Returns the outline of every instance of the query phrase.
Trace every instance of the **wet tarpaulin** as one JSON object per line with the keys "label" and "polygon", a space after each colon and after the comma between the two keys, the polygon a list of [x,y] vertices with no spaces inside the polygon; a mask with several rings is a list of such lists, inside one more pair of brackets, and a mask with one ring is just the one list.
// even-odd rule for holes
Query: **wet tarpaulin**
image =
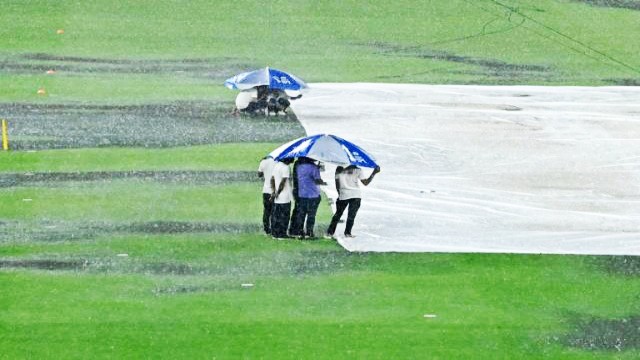
{"label": "wet tarpaulin", "polygon": [[[383,171],[363,191],[363,200],[353,231],[357,238],[338,240],[351,251],[544,253],[557,254],[617,254],[640,255],[640,88],[634,87],[447,86],[368,84],[313,84],[314,92],[297,102],[294,108],[308,134],[332,133],[361,144],[376,158]],[[332,174],[325,173],[326,180],[331,181]],[[328,192],[335,195],[335,190],[328,186]]]}

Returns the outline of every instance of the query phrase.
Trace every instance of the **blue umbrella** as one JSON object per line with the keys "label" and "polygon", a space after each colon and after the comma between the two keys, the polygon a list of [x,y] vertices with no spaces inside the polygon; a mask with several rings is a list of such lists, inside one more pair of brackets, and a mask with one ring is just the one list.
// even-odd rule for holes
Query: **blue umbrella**
{"label": "blue umbrella", "polygon": [[298,91],[308,87],[304,81],[293,75],[277,69],[267,67],[258,70],[242,73],[234,76],[226,80],[224,84],[228,89],[244,90],[263,85],[267,85],[270,89],[290,90],[294,90]]}
{"label": "blue umbrella", "polygon": [[290,158],[308,157],[319,161],[331,163],[344,166],[353,165],[370,168],[375,168],[377,165],[373,157],[358,146],[346,140],[334,135],[326,134],[318,134],[294,140],[281,146],[269,154],[273,158],[278,161]]}

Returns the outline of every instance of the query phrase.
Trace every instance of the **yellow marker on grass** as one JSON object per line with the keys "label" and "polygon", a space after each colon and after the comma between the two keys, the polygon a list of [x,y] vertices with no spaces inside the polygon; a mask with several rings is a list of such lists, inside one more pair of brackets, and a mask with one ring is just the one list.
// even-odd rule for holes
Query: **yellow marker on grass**
{"label": "yellow marker on grass", "polygon": [[4,118],[2,121],[2,144],[3,150],[7,151],[9,149],[8,136],[7,126],[7,122]]}

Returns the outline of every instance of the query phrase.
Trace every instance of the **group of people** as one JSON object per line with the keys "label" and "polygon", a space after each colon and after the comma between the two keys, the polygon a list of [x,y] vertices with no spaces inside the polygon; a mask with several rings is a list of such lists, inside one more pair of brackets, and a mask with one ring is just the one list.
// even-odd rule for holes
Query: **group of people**
{"label": "group of people", "polygon": [[[260,163],[258,170],[258,176],[263,178],[263,227],[266,234],[278,239],[294,238],[305,239],[316,239],[314,230],[316,214],[321,200],[320,186],[328,184],[322,180],[320,173],[323,164],[306,157],[301,157],[296,160],[291,172],[290,167],[294,160],[288,158],[277,162],[271,157],[264,157]],[[368,178],[355,164],[347,167],[337,167],[335,175],[335,185],[339,195],[336,204],[336,208],[324,237],[333,239],[337,226],[344,212],[348,209],[344,233],[345,237],[354,237],[351,231],[361,202],[361,195],[360,184],[367,186],[381,169],[377,166]],[[292,201],[294,204],[293,212],[291,212]]]}
{"label": "group of people", "polygon": [[268,115],[272,113],[277,115],[281,112],[286,115],[290,105],[290,100],[294,100],[300,98],[301,94],[292,97],[283,90],[270,88],[265,85],[254,87],[250,89],[240,91],[236,97],[235,104],[232,114],[237,115],[243,113],[251,115],[263,114]]}

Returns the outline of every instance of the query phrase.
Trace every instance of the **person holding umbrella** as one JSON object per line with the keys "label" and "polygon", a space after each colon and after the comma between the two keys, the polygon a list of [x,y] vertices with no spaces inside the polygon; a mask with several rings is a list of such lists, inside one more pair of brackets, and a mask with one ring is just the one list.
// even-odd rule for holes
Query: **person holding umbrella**
{"label": "person holding umbrella", "polygon": [[376,166],[371,174],[368,178],[363,174],[361,169],[355,165],[351,165],[336,173],[336,188],[339,195],[336,204],[336,211],[332,218],[326,237],[333,238],[337,225],[345,210],[348,208],[348,214],[344,233],[345,237],[355,237],[351,232],[356,216],[361,204],[361,196],[360,183],[368,186],[371,182],[376,174],[381,171],[380,167]]}
{"label": "person holding umbrella", "polygon": [[[374,158],[358,145],[332,134],[317,134],[296,139],[284,144],[274,150],[269,154],[277,161],[305,157],[318,161],[347,167],[344,171],[337,174],[338,201],[336,203],[336,212],[332,219],[332,222],[327,232],[328,236],[332,236],[343,212],[348,208],[347,228],[344,233],[352,238],[351,229],[360,204],[360,181],[366,186],[380,170]],[[373,173],[368,177],[363,174],[360,167],[373,169]]]}

